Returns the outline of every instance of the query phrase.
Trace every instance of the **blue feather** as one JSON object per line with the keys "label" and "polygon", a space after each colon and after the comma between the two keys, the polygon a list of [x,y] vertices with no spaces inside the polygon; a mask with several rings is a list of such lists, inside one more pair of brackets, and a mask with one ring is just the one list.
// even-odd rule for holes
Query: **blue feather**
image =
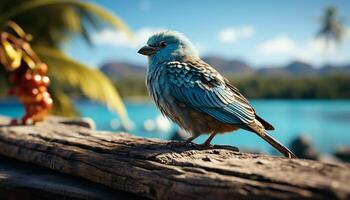
{"label": "blue feather", "polygon": [[[187,72],[179,74],[169,69],[174,69],[173,63],[168,63],[168,73],[167,73],[169,85],[173,96],[179,101],[186,104],[194,109],[207,114],[224,123],[235,124],[247,124],[253,122],[255,118],[255,113],[249,104],[236,100],[241,97],[224,84],[221,78],[219,74],[207,69],[204,69],[198,66],[195,67],[188,63],[184,64],[179,63],[177,64],[176,72],[180,70]],[[180,85],[178,79],[182,80]]]}

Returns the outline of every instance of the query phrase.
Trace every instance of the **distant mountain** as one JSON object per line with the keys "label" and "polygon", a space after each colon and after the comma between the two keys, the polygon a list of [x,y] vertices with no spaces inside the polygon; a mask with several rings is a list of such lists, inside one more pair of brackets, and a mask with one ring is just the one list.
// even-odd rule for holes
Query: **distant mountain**
{"label": "distant mountain", "polygon": [[216,66],[215,67],[219,72],[224,74],[227,76],[243,75],[254,74],[255,72],[255,70],[253,68],[242,61],[238,60],[227,60],[220,57],[214,56],[207,56],[209,57],[204,57],[203,60],[212,66]]}
{"label": "distant mountain", "polygon": [[319,73],[323,75],[326,74],[350,74],[350,63],[349,65],[345,65],[345,66],[338,67],[327,65],[320,69],[319,72]]}
{"label": "distant mountain", "polygon": [[[208,56],[203,58],[204,61],[213,66],[221,73],[228,77],[231,76],[241,76],[259,74],[257,75],[274,76],[314,76],[318,75],[339,74],[350,74],[350,64],[345,66],[331,66],[329,65],[322,68],[316,68],[310,64],[300,61],[294,61],[284,67],[280,66],[271,66],[259,68],[258,69],[254,68],[242,61],[238,60],[230,60],[222,58],[218,56]],[[116,80],[124,78],[144,78],[146,73],[146,67],[141,65],[134,64],[125,62],[112,62],[105,63],[101,68],[102,72],[106,74],[111,80]]]}
{"label": "distant mountain", "polygon": [[256,73],[260,75],[274,76],[279,75],[283,75],[287,74],[287,70],[286,72],[285,68],[277,66],[273,66],[271,67],[264,67],[257,69]]}
{"label": "distant mountain", "polygon": [[289,74],[296,75],[313,75],[317,73],[316,71],[317,71],[313,66],[307,63],[299,61],[293,61],[288,65],[284,68],[288,71]]}
{"label": "distant mountain", "polygon": [[298,76],[309,76],[316,75],[318,72],[318,70],[311,65],[307,63],[299,61],[293,61],[285,67],[269,67],[261,68],[257,70],[260,75],[279,75]]}
{"label": "distant mountain", "polygon": [[130,77],[139,78],[144,78],[144,77],[146,73],[146,67],[141,65],[133,64],[125,62],[109,62],[101,66],[100,70],[105,74],[112,80],[116,80],[124,78],[132,78]]}

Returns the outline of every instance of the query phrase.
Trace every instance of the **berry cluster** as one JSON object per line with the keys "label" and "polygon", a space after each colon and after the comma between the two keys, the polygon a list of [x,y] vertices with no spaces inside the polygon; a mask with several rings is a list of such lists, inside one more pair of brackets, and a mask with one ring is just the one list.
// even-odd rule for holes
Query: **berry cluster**
{"label": "berry cluster", "polygon": [[12,121],[13,124],[32,124],[38,121],[42,121],[51,109],[53,102],[47,90],[47,88],[51,80],[45,75],[47,71],[47,65],[43,63],[39,63],[36,71],[27,69],[23,74],[22,70],[18,70],[11,72],[9,77],[12,87],[9,92],[10,96],[11,95],[17,96],[20,102],[24,105],[25,109],[25,114],[22,118],[21,121],[15,120]]}
{"label": "berry cluster", "polygon": [[50,82],[49,78],[46,74],[48,69],[47,65],[40,60],[30,46],[28,42],[28,37],[18,25],[13,22],[8,22],[7,25],[15,31],[19,37],[17,37],[7,32],[1,33],[0,54],[0,63],[9,74],[9,81],[11,84],[11,88],[8,94],[18,97],[19,101],[25,106],[25,115],[20,120],[14,119],[10,122],[13,124],[33,124],[44,119],[47,116],[53,105],[53,101],[47,89]]}

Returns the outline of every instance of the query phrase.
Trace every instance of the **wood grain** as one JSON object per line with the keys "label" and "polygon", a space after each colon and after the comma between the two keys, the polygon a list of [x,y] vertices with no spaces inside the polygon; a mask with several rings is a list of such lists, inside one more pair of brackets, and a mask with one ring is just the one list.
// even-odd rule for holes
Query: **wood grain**
{"label": "wood grain", "polygon": [[42,167],[20,161],[2,156],[0,156],[0,199],[5,200],[63,200],[61,199],[77,200],[139,200],[141,197],[128,193],[116,190],[103,185],[79,178],[67,175]]}
{"label": "wood grain", "polygon": [[7,126],[8,118],[0,118],[0,154],[6,156],[31,163],[70,175],[79,177],[120,190],[133,193],[141,196],[153,199],[289,199],[350,199],[350,165],[342,164],[332,164],[300,159],[289,159],[267,156],[241,153],[232,148],[221,146],[216,146],[212,149],[202,149],[198,146],[186,147],[170,147],[166,141],[136,137],[125,133],[113,133],[93,130],[79,126],[63,123],[64,119],[54,118],[34,126]]}

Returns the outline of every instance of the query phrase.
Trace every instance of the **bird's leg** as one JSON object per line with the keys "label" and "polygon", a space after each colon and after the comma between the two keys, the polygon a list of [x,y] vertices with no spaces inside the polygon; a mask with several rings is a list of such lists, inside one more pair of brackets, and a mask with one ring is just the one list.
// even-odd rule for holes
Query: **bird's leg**
{"label": "bird's leg", "polygon": [[213,132],[209,137],[202,145],[202,146],[207,147],[211,147],[211,144],[210,144],[212,140],[215,136],[217,133]]}
{"label": "bird's leg", "polygon": [[186,144],[190,144],[193,140],[197,138],[199,136],[192,136],[185,141]]}
{"label": "bird's leg", "polygon": [[185,146],[190,146],[193,140],[197,138],[198,136],[199,135],[195,136],[192,136],[185,141]]}

